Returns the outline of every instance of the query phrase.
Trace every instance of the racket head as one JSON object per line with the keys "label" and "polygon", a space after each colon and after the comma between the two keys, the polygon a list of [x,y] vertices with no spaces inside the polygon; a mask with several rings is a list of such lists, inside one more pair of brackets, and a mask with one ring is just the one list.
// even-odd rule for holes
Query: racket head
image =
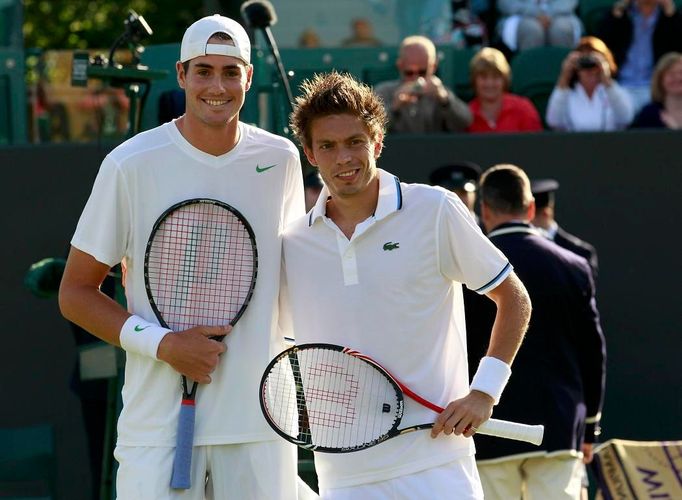
{"label": "racket head", "polygon": [[403,413],[404,401],[401,389],[391,376],[371,359],[359,356],[356,352],[342,346],[320,343],[312,343],[294,346],[282,352],[271,361],[265,370],[260,385],[260,399],[261,409],[268,424],[283,438],[303,448],[318,452],[345,453],[369,448],[395,435]]}
{"label": "racket head", "polygon": [[221,201],[207,198],[196,198],[183,201],[168,208],[154,224],[146,247],[144,261],[144,278],[147,295],[154,314],[162,325],[175,331],[181,331],[197,326],[234,325],[243,314],[253,294],[257,275],[258,259],[255,235],[249,223],[240,212],[233,207]]}

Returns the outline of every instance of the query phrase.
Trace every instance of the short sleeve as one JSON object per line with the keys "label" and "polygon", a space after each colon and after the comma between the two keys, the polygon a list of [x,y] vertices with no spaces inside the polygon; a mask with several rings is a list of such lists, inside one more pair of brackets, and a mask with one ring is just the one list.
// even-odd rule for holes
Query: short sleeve
{"label": "short sleeve", "polygon": [[468,288],[483,295],[493,289],[506,278],[512,270],[512,266],[505,257],[490,241],[482,232],[466,207],[457,196],[447,192],[443,198],[437,221],[439,264],[441,273],[449,279],[465,284]]}
{"label": "short sleeve", "polygon": [[305,214],[304,190],[303,185],[302,169],[299,156],[294,148],[296,152],[292,152],[288,165],[285,182],[283,198],[282,219],[282,225],[281,230],[284,230],[288,224]]}
{"label": "short sleeve", "polygon": [[74,235],[70,243],[78,249],[91,255],[98,261],[111,266],[118,264],[125,255],[128,242],[130,238],[130,227],[131,223],[129,194],[123,174],[118,165],[108,156],[103,162],[94,183],[92,191],[80,218]]}

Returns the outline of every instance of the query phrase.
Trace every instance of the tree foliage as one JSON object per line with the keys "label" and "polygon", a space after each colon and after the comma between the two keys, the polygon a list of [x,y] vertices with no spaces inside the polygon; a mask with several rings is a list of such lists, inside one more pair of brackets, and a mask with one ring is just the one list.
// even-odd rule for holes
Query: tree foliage
{"label": "tree foliage", "polygon": [[131,8],[143,16],[153,30],[153,34],[146,44],[179,43],[183,33],[187,26],[203,15],[203,0],[122,0],[118,2],[110,0],[24,0],[24,31],[25,47],[45,49],[104,49],[110,47],[116,38],[123,32],[125,20]]}

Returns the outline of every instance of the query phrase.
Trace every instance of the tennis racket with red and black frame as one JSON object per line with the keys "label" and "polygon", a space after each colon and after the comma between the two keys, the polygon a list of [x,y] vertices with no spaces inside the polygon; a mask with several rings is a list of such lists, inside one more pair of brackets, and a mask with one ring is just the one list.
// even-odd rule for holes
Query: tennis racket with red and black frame
{"label": "tennis racket with red and black frame", "polygon": [[[214,199],[197,198],[183,201],[168,208],[154,224],[146,248],[144,262],[144,277],[147,294],[153,311],[161,325],[177,332],[200,326],[234,325],[243,314],[252,296],[256,281],[258,262],[256,242],[253,230],[241,213],[230,205]],[[191,382],[191,388],[185,376],[181,379],[183,389],[171,483],[171,488],[188,489],[191,485],[191,463],[194,429],[197,382]],[[214,337],[219,341],[225,337]]]}
{"label": "tennis racket with red and black frame", "polygon": [[[360,352],[333,344],[313,343],[294,346],[282,352],[270,362],[263,375],[260,387],[260,400],[262,412],[270,426],[283,438],[303,448],[319,452],[342,453],[365,449],[402,434],[433,427],[433,422],[403,428],[399,428],[403,415],[405,395],[437,413],[443,412],[443,408],[424,399],[409,389],[378,363]],[[538,445],[542,442],[544,428],[540,425],[529,425],[493,419],[489,419],[477,429],[477,433],[525,441]]]}

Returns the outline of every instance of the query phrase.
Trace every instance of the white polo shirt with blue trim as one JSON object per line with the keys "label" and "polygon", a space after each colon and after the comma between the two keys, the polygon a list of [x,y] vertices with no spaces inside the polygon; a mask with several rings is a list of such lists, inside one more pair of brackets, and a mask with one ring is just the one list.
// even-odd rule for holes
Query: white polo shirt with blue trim
{"label": "white polo shirt with blue trim", "polygon": [[[350,241],[324,213],[329,190],[324,187],[317,203],[308,214],[289,225],[284,234],[285,293],[290,309],[297,343],[324,342],[347,346],[371,356],[419,395],[441,406],[469,394],[465,323],[461,284],[484,295],[505,279],[513,269],[506,258],[482,233],[466,207],[455,194],[437,187],[402,183],[392,174],[379,169],[379,196],[375,213],[357,226]],[[473,440],[459,436],[441,436],[432,440],[428,431],[419,431],[394,438],[372,448],[347,454],[316,453],[315,459],[320,485],[323,489],[344,487],[384,480],[435,467],[474,453]],[[437,415],[406,397],[402,427],[434,421]]]}

